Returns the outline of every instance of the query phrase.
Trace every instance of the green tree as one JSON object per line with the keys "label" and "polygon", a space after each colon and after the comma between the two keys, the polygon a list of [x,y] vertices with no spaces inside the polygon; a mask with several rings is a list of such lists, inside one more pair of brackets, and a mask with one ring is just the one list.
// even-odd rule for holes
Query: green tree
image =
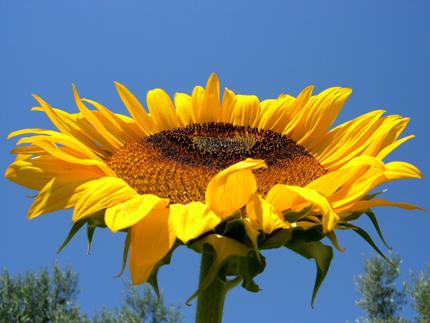
{"label": "green tree", "polygon": [[124,299],[120,308],[110,309],[103,308],[100,313],[96,313],[92,319],[82,313],[75,301],[78,294],[78,275],[69,267],[62,271],[56,263],[51,276],[46,268],[38,273],[30,272],[12,277],[6,269],[0,275],[0,323],[7,323],[15,322],[20,323],[43,323],[47,322],[58,323],[62,322],[75,323],[91,323],[173,323],[182,322],[181,313],[177,307],[171,306],[167,307],[162,300],[159,301],[149,287],[145,287],[142,294],[137,288],[126,284]]}
{"label": "green tree", "polygon": [[413,287],[409,288],[410,294],[414,302],[414,306],[417,313],[416,321],[420,323],[426,323],[430,322],[430,264],[426,266],[427,273],[422,272],[418,275],[411,273],[411,277],[413,282]]}
{"label": "green tree", "polygon": [[51,278],[47,269],[45,269],[36,274],[31,272],[13,278],[6,269],[0,275],[0,318],[1,322],[72,322],[86,322],[86,317],[81,314],[74,301],[78,293],[78,275],[73,272],[69,266],[64,272],[55,263]]}
{"label": "green tree", "polygon": [[401,289],[396,287],[396,280],[399,276],[399,269],[401,261],[400,255],[390,256],[390,263],[378,256],[373,256],[365,260],[364,274],[358,276],[356,280],[356,285],[362,297],[355,303],[359,306],[367,313],[367,317],[358,320],[358,322],[385,323],[390,323],[407,322],[400,315],[402,307],[406,302],[407,291],[404,285]]}

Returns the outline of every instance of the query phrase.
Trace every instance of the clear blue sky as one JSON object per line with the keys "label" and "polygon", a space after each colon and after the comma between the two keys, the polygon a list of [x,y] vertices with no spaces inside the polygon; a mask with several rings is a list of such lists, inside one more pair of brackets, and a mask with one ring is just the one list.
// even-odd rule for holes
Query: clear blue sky
{"label": "clear blue sky", "polygon": [[[428,0],[405,1],[397,0],[364,1],[320,0],[300,1],[190,1],[95,0],[55,1],[0,0],[0,57],[1,167],[2,173],[13,158],[9,153],[15,142],[5,140],[10,131],[27,127],[51,127],[45,116],[29,110],[35,103],[30,94],[37,93],[53,105],[75,112],[70,83],[77,85],[81,95],[101,102],[117,112],[126,112],[114,90],[113,81],[123,82],[144,101],[146,90],[160,86],[172,94],[177,91],[190,92],[195,84],[204,84],[210,72],[217,72],[223,84],[237,92],[257,94],[261,98],[270,98],[284,91],[295,95],[308,84],[314,84],[318,91],[337,85],[353,88],[353,93],[339,118],[343,121],[377,108],[386,108],[389,113],[409,116],[412,120],[406,134],[416,133],[417,138],[402,147],[389,158],[410,161],[420,167],[426,177],[429,173],[429,126],[430,24],[428,18],[430,7]],[[26,220],[26,212],[31,203],[31,192],[1,178],[0,265],[15,273],[51,266],[56,259],[62,265],[70,264],[80,273],[81,293],[78,300],[88,314],[104,306],[116,306],[121,298],[123,279],[129,279],[128,272],[120,280],[111,277],[119,271],[123,236],[96,230],[92,255],[85,256],[86,237],[80,233],[58,257],[55,252],[67,233],[71,219],[71,212],[59,212],[41,217],[30,222]],[[332,267],[311,310],[310,299],[315,271],[314,264],[285,250],[266,252],[267,268],[257,279],[263,290],[256,295],[238,288],[228,295],[223,322],[346,322],[363,314],[353,303],[357,296],[352,278],[362,271],[363,257],[371,252],[370,247],[350,232],[339,234],[340,244],[347,249],[343,254],[336,252]],[[403,256],[403,277],[407,277],[407,269],[421,270],[430,260],[428,233],[430,229],[430,214],[385,208],[377,211],[385,236],[394,249]],[[187,322],[193,322],[195,304],[188,308],[183,302],[196,288],[199,258],[191,251],[181,247],[174,255],[172,265],[161,270],[159,280],[167,302],[182,304]],[[421,181],[394,182],[389,186],[388,198],[416,203],[430,210],[428,178]],[[360,221],[364,226],[374,233],[366,221]]]}

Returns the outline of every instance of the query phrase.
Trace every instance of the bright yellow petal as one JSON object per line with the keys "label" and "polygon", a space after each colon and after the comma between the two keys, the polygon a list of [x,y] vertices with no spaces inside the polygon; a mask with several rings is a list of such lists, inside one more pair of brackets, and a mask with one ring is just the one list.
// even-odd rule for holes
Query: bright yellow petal
{"label": "bright yellow petal", "polygon": [[204,88],[200,86],[196,86],[193,90],[192,95],[192,101],[193,115],[195,116],[197,124],[198,123],[202,123],[201,119],[204,108],[205,90]]}
{"label": "bright yellow petal", "polygon": [[43,156],[37,158],[23,159],[17,160],[11,164],[9,166],[5,173],[5,177],[14,182],[25,187],[36,190],[40,190],[54,178],[64,183],[71,182],[80,181],[84,182],[93,179],[105,176],[105,174],[99,169],[93,166],[82,167],[78,165],[69,163],[47,156]]}
{"label": "bright yellow petal", "polygon": [[169,96],[166,92],[161,89],[155,89],[147,92],[147,104],[150,112],[157,127],[158,131],[160,131],[178,128],[179,126],[179,122],[174,105]]}
{"label": "bright yellow petal", "polygon": [[92,105],[97,109],[99,114],[100,114],[99,119],[104,123],[111,133],[123,143],[136,139],[142,138],[142,132],[134,119],[118,114],[114,113],[107,108],[101,104],[95,101],[86,98],[82,98],[82,101],[86,102]]}
{"label": "bright yellow petal", "polygon": [[266,201],[270,203],[279,211],[283,211],[294,208],[298,204],[302,205],[304,201],[312,205],[312,210],[314,210],[321,213],[322,217],[323,230],[326,232],[333,230],[339,220],[339,216],[337,215],[329,201],[322,195],[316,191],[308,188],[278,184],[271,188],[266,197]]}
{"label": "bright yellow petal", "polygon": [[131,234],[130,253],[129,266],[131,277],[133,284],[141,284],[147,281],[156,264],[170,251],[176,239],[174,230],[169,223],[169,208],[155,208],[131,228]]}
{"label": "bright yellow petal", "polygon": [[155,195],[149,194],[142,195],[138,195],[130,199],[115,205],[106,209],[105,216],[105,224],[114,232],[130,227],[138,222],[156,208],[166,208],[169,203],[169,199],[163,199]]}
{"label": "bright yellow petal", "polygon": [[82,101],[79,95],[75,86],[73,84],[73,91],[75,102],[78,108],[84,117],[93,127],[99,134],[98,139],[101,140],[101,144],[109,150],[112,151],[121,147],[122,143],[117,139],[106,129],[104,124],[98,119],[94,112],[87,108]]}
{"label": "bright yellow petal", "polygon": [[232,115],[231,117],[233,110],[233,104],[235,96],[234,92],[227,88],[225,88],[224,91],[220,112],[219,118],[218,121],[223,123],[227,123],[231,121]]}
{"label": "bright yellow petal", "polygon": [[171,224],[175,231],[177,236],[182,242],[187,243],[191,240],[197,238],[204,233],[213,230],[222,220],[213,212],[209,210],[206,205],[200,202],[192,202],[186,205],[177,204],[170,205],[170,218]]}
{"label": "bright yellow petal", "polygon": [[36,197],[28,212],[28,218],[32,219],[42,214],[73,207],[81,196],[87,182],[74,182],[62,183],[55,178],[45,185]]}
{"label": "bright yellow petal", "polygon": [[256,120],[257,116],[259,112],[259,100],[257,96],[251,95],[236,95],[234,99],[233,106],[233,110],[230,121],[233,125],[244,126],[253,126]]}
{"label": "bright yellow petal", "polygon": [[379,198],[379,199],[366,200],[358,201],[351,205],[351,206],[340,209],[339,210],[340,213],[348,213],[365,210],[370,208],[382,206],[388,206],[395,207],[407,210],[422,210],[422,209],[412,204],[401,202],[394,202]]}
{"label": "bright yellow petal", "polygon": [[333,90],[329,91],[327,96],[323,95],[325,91],[318,95],[313,106],[309,108],[313,110],[308,117],[305,124],[306,129],[304,134],[301,137],[298,143],[311,150],[314,146],[318,145],[320,141],[327,132],[339,113],[352,91],[351,89],[335,88]]}
{"label": "bright yellow petal", "polygon": [[73,220],[75,222],[96,212],[116,205],[137,196],[137,192],[132,189],[126,182],[119,178],[115,177],[102,177],[102,178],[87,182],[84,186],[84,191],[78,202],[76,204],[74,209]]}
{"label": "bright yellow petal", "polygon": [[156,132],[156,126],[152,119],[146,112],[144,108],[136,97],[123,85],[115,81],[115,86],[122,101],[126,107],[130,114],[137,123],[142,131],[143,135],[148,135],[152,134]]}
{"label": "bright yellow petal", "polygon": [[254,160],[249,158],[244,161],[235,164],[220,172],[212,178],[207,187],[206,194],[205,196],[208,207],[212,210],[219,216],[223,218],[228,217],[245,205],[256,191],[257,187],[256,181],[252,171],[259,168],[267,167],[263,160]]}
{"label": "bright yellow petal", "polygon": [[183,93],[175,93],[174,100],[174,101],[176,108],[176,112],[180,121],[181,121],[183,126],[188,126],[186,125],[192,124],[196,122],[196,118],[194,114],[194,111],[192,107],[192,100],[191,96],[188,95]]}
{"label": "bright yellow petal", "polygon": [[199,112],[198,119],[200,123],[207,123],[214,122],[218,121],[218,117],[220,112],[220,89],[218,77],[215,73],[212,73],[209,78],[206,86],[203,105]]}
{"label": "bright yellow petal", "polygon": [[255,194],[253,199],[246,205],[246,213],[249,218],[255,223],[256,223],[257,227],[267,234],[271,234],[274,230],[281,229],[286,229],[291,228],[291,225],[282,219],[282,214],[272,205],[266,201],[257,194]]}

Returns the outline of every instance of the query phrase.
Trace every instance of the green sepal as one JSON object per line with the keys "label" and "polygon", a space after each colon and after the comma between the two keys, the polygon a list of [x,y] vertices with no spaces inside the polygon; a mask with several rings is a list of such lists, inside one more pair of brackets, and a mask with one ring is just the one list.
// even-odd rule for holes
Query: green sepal
{"label": "green sepal", "polygon": [[239,218],[233,218],[227,221],[224,221],[216,227],[215,232],[219,234],[233,239],[245,245],[250,247],[254,245],[247,233],[243,219]]}
{"label": "green sepal", "polygon": [[365,211],[365,214],[368,216],[372,223],[378,235],[383,243],[388,249],[392,249],[387,243],[383,235],[380,227],[375,214],[374,213],[371,209],[369,209]]}
{"label": "green sepal", "polygon": [[116,278],[120,277],[123,273],[125,269],[128,256],[129,249],[131,241],[131,233],[130,229],[128,229],[126,235],[126,237],[124,243],[123,254],[121,268],[120,272],[113,277]]}
{"label": "green sepal", "polygon": [[91,223],[87,223],[87,255],[91,254],[90,253],[92,241],[95,229],[96,229],[96,226],[92,225]]}
{"label": "green sepal", "polygon": [[390,260],[383,253],[378,247],[368,233],[363,229],[350,223],[341,223],[340,226],[344,228],[353,230],[354,231],[364,239],[377,253],[388,262],[390,263]]}
{"label": "green sepal", "polygon": [[292,223],[297,221],[307,213],[310,209],[311,211],[312,205],[311,205],[307,207],[298,212],[292,211],[285,211],[283,212],[284,220],[288,222]]}
{"label": "green sepal", "polygon": [[155,266],[147,282],[150,284],[156,294],[158,302],[162,301],[161,300],[161,295],[158,284],[158,274],[159,270],[163,265],[167,265],[170,264],[171,258],[174,251],[181,243],[180,244],[177,240],[165,257],[160,260]]}
{"label": "green sepal", "polygon": [[308,242],[319,241],[325,237],[325,234],[323,233],[323,229],[321,225],[318,225],[306,230],[299,227],[293,230],[292,235],[292,241],[301,240]]}
{"label": "green sepal", "polygon": [[73,223],[72,227],[69,232],[66,238],[57,251],[57,253],[60,253],[64,248],[71,240],[78,231],[83,227],[86,222],[86,219],[81,219],[83,220],[77,220],[79,221]]}
{"label": "green sepal", "polygon": [[292,234],[292,230],[290,229],[280,229],[273,232],[273,233],[266,237],[265,241],[261,245],[260,249],[269,249],[278,248],[284,246],[287,242],[291,240]]}
{"label": "green sepal", "polygon": [[[343,217],[343,220],[349,222],[355,220],[356,220],[369,210],[369,209],[365,210],[362,210],[354,212],[348,215]],[[387,191],[385,188],[384,190],[369,194],[363,197],[362,200],[370,200],[383,193]]]}
{"label": "green sepal", "polygon": [[255,252],[251,252],[245,257],[233,257],[228,263],[228,267],[227,274],[236,276],[242,278],[242,287],[247,290],[251,292],[258,292],[261,290],[254,280],[254,277],[263,272],[266,264],[265,259],[262,255],[258,254]]}
{"label": "green sepal", "polygon": [[[227,237],[216,234],[212,234],[198,240],[190,246],[194,250],[200,253],[208,253],[212,254],[212,262],[206,276],[201,278],[198,288],[187,300],[185,304],[190,305],[190,302],[211,284],[214,279],[216,279],[221,268],[233,257],[246,257],[250,252],[254,252],[254,250],[235,240]],[[225,276],[220,278],[225,280]]]}
{"label": "green sepal", "polygon": [[308,259],[314,259],[317,267],[317,272],[313,290],[311,302],[312,308],[318,291],[329,269],[330,264],[333,257],[333,251],[332,247],[325,245],[319,241],[312,241],[308,242],[301,240],[294,240],[286,244],[286,247]]}

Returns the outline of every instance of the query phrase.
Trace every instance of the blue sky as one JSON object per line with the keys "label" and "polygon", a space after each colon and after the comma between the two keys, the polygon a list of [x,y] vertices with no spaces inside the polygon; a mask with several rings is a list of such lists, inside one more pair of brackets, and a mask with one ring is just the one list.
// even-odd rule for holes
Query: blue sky
{"label": "blue sky", "polygon": [[[13,158],[9,153],[15,141],[5,141],[8,132],[25,127],[50,127],[50,123],[39,113],[29,111],[35,103],[30,94],[37,93],[53,105],[75,112],[70,85],[75,82],[81,95],[101,102],[116,112],[126,113],[113,87],[113,81],[121,81],[143,100],[148,89],[160,87],[172,94],[177,91],[190,92],[195,84],[204,84],[210,72],[217,72],[223,84],[238,93],[255,94],[264,99],[286,92],[294,95],[307,85],[314,84],[317,91],[336,85],[353,88],[353,93],[340,115],[340,122],[374,109],[385,108],[389,113],[409,116],[412,120],[405,134],[416,134],[417,138],[401,147],[388,159],[411,161],[420,168],[426,177],[429,173],[429,126],[430,24],[427,16],[430,6],[427,0],[405,1],[396,0],[366,1],[270,1],[139,1],[83,0],[67,1],[42,0],[36,1],[0,0],[0,138],[0,168],[4,171]],[[85,256],[86,242],[84,234],[79,234],[59,256],[55,252],[70,227],[71,212],[56,212],[28,222],[25,216],[33,193],[1,178],[0,265],[15,273],[52,266],[55,260],[64,265],[71,264],[80,274],[81,293],[78,301],[88,314],[104,306],[117,306],[122,295],[122,281],[129,278],[128,271],[120,280],[111,277],[119,271],[123,236],[96,230],[92,254]],[[336,251],[332,267],[318,295],[314,310],[309,305],[315,271],[313,263],[284,250],[266,252],[267,268],[257,279],[263,290],[256,295],[237,288],[228,295],[223,322],[339,322],[352,321],[363,313],[353,304],[357,296],[352,278],[361,272],[364,256],[371,252],[370,247],[350,232],[339,234],[340,244],[347,249],[343,254]],[[387,240],[404,259],[402,277],[406,278],[408,269],[420,270],[430,261],[427,238],[430,227],[429,213],[380,208],[377,213]],[[180,248],[174,255],[171,265],[160,272],[159,281],[167,303],[181,304],[188,323],[193,321],[195,304],[189,307],[183,304],[196,287],[199,259],[191,250]],[[429,209],[429,180],[397,182],[388,185],[387,198],[415,203]],[[359,222],[375,234],[366,221]],[[412,315],[408,308],[405,315]]]}

